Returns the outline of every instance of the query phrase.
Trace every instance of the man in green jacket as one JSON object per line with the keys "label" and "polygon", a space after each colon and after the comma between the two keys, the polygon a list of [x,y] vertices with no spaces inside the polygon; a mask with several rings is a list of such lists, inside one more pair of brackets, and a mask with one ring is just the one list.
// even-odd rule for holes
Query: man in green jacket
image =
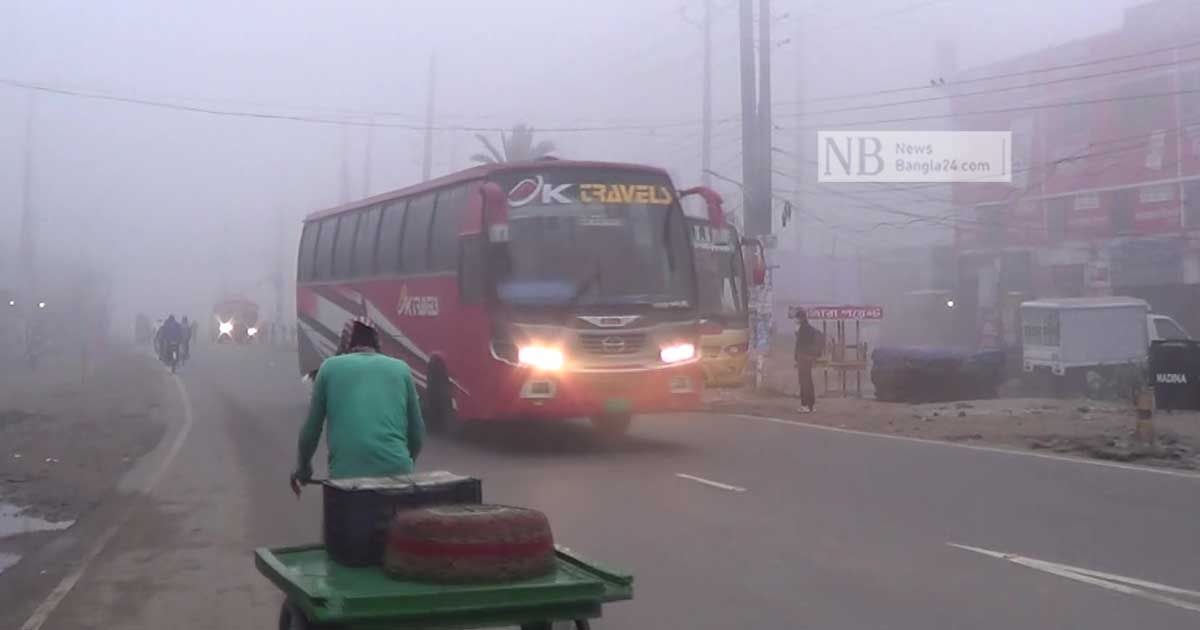
{"label": "man in green jacket", "polygon": [[372,477],[411,473],[422,447],[425,430],[415,385],[409,366],[403,361],[381,354],[378,333],[370,324],[356,320],[346,324],[337,355],[327,359],[321,364],[314,382],[308,417],[299,435],[297,468],[291,477],[291,488],[298,495],[303,482],[312,478],[311,460],[319,443],[323,428],[328,418],[328,465],[330,478]]}

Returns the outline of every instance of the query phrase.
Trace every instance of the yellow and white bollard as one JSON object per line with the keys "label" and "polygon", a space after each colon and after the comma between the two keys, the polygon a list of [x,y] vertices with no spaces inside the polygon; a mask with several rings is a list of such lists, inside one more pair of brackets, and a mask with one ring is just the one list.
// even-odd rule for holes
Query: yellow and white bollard
{"label": "yellow and white bollard", "polygon": [[1137,444],[1142,447],[1153,447],[1155,440],[1153,421],[1154,398],[1152,389],[1141,390],[1137,395],[1135,405],[1137,413],[1134,438]]}

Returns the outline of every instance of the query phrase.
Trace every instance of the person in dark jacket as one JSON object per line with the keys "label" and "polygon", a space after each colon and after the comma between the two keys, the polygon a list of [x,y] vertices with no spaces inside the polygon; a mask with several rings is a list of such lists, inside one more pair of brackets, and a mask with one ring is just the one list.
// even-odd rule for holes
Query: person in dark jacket
{"label": "person in dark jacket", "polygon": [[160,359],[165,361],[167,352],[172,346],[177,347],[183,343],[183,329],[172,313],[158,330],[155,337],[155,346],[159,354]]}
{"label": "person in dark jacket", "polygon": [[800,391],[801,411],[806,412],[813,412],[815,405],[815,390],[812,375],[813,363],[822,355],[824,347],[824,335],[808,322],[806,314],[803,310],[799,310],[795,317],[797,324],[795,337],[794,358],[797,370]]}

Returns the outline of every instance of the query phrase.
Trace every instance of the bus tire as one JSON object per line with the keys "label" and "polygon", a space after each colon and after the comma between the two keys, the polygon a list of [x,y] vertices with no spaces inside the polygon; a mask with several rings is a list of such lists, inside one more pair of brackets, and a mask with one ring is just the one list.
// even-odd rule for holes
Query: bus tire
{"label": "bus tire", "polygon": [[445,365],[438,359],[429,364],[426,408],[427,414],[426,420],[431,431],[438,434],[453,437],[461,435],[465,423],[459,418],[454,404],[453,393],[453,385],[450,380]]}
{"label": "bus tire", "polygon": [[594,429],[598,436],[603,440],[607,442],[614,442],[623,438],[627,433],[632,423],[633,416],[629,413],[607,413],[594,416],[590,419]]}

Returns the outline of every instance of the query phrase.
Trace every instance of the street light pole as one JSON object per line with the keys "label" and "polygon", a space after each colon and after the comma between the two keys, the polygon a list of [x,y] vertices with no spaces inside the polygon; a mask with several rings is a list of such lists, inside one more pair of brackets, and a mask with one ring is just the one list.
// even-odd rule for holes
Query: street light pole
{"label": "street light pole", "polygon": [[755,81],[755,55],[753,43],[753,7],[752,0],[739,0],[740,68],[742,132],[742,179],[744,183],[743,203],[746,231],[751,236],[761,235],[761,228],[757,219],[759,212],[759,202],[756,185],[757,177],[757,159],[759,155],[756,147],[758,138],[757,125],[757,99]]}
{"label": "street light pole", "polygon": [[711,186],[711,179],[709,171],[711,167],[712,141],[712,14],[712,0],[705,0],[703,30],[703,72],[702,117],[703,121],[702,140],[702,183],[706,186]]}
{"label": "street light pole", "polygon": [[28,96],[28,104],[25,123],[23,153],[22,208],[19,250],[20,261],[18,266],[23,293],[19,298],[23,304],[33,304],[37,299],[38,284],[36,258],[36,218],[33,206],[32,190],[34,178],[34,125],[37,100],[35,91],[30,90]]}

